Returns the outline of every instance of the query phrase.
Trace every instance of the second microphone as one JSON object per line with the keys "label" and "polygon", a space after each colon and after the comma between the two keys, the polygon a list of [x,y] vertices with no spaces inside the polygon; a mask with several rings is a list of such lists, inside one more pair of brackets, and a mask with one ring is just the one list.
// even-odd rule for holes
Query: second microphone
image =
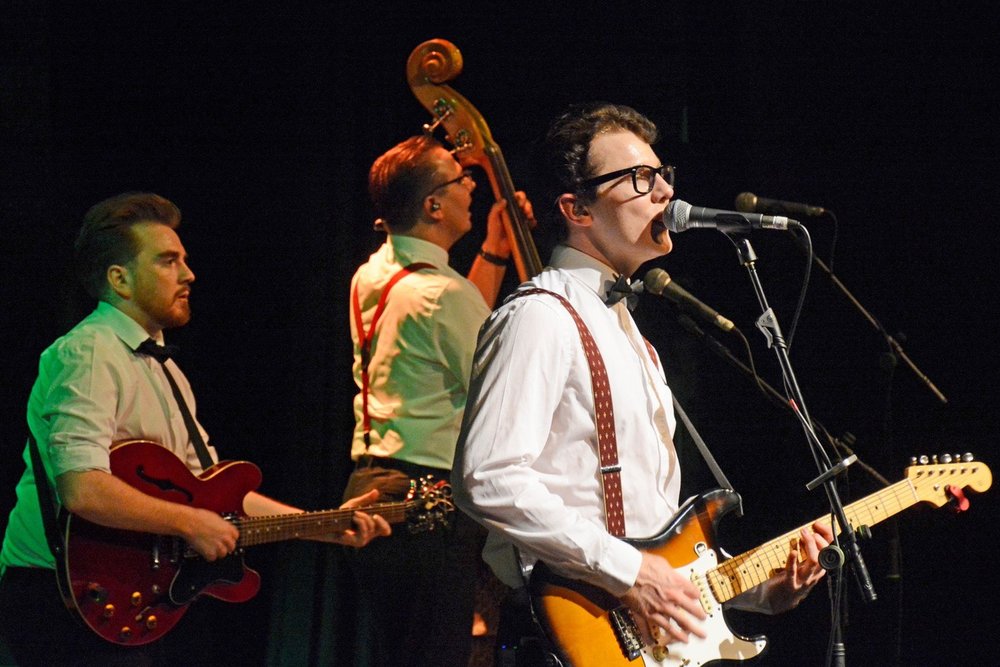
{"label": "second microphone", "polygon": [[678,304],[721,329],[728,332],[735,328],[735,324],[696,298],[674,282],[666,271],[655,267],[647,272],[643,281],[645,291],[659,296],[663,296]]}

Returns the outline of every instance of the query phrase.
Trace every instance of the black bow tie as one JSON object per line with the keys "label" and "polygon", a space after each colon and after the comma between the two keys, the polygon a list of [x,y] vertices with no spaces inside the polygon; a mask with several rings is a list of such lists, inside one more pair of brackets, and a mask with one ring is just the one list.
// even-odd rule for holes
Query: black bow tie
{"label": "black bow tie", "polygon": [[627,308],[631,311],[635,308],[638,302],[638,294],[642,292],[644,288],[644,283],[640,280],[631,283],[625,275],[619,275],[616,280],[608,289],[605,299],[606,305],[611,306],[625,299]]}
{"label": "black bow tie", "polygon": [[152,339],[147,339],[138,346],[135,351],[138,354],[150,356],[162,364],[180,351],[177,345],[159,345]]}

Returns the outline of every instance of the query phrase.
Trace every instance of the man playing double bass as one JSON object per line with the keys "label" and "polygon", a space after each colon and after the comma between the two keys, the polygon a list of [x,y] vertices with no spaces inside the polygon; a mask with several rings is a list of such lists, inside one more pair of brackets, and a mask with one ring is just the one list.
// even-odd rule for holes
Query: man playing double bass
{"label": "man playing double bass", "polygon": [[[512,252],[504,231],[505,201],[495,203],[488,215],[485,240],[465,279],[449,266],[449,249],[472,229],[470,209],[476,182],[438,141],[425,134],[405,140],[376,159],[369,172],[369,192],[379,218],[376,226],[388,234],[384,243],[353,276],[350,296],[355,380],[359,390],[354,403],[356,421],[351,456],[357,462],[345,495],[354,495],[377,487],[386,501],[404,494],[408,479],[430,474],[448,480],[465,402],[477,332],[496,299]],[[371,618],[374,635],[369,643],[375,664],[465,666],[469,659],[480,538],[476,524],[457,511],[451,528],[412,536],[400,531],[355,555],[362,604]],[[530,202],[519,191],[516,201],[528,220],[532,218]]]}

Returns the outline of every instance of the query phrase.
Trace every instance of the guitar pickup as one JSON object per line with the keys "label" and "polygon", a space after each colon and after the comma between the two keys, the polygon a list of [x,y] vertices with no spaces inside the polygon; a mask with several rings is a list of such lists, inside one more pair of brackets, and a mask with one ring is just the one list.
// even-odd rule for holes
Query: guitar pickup
{"label": "guitar pickup", "polygon": [[714,607],[712,595],[709,587],[703,577],[699,576],[696,572],[692,572],[691,579],[692,583],[698,588],[700,596],[700,602],[702,607],[706,614],[711,615],[714,611]]}

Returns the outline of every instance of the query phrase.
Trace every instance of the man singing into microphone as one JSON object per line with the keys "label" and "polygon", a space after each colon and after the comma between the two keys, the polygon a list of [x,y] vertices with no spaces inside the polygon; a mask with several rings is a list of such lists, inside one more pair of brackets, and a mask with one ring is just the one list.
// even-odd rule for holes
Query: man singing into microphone
{"label": "man singing into microphone", "polygon": [[[632,108],[604,103],[574,106],[553,122],[545,144],[554,200],[564,226],[564,240],[552,253],[550,266],[511,296],[485,323],[479,335],[470,391],[452,477],[458,505],[490,530],[484,558],[513,591],[508,612],[524,599],[525,576],[539,560],[560,575],[604,589],[628,606],[647,642],[655,631],[661,643],[685,642],[705,635],[698,587],[660,556],[638,550],[619,538],[657,535],[678,508],[680,466],[671,437],[675,424],[670,395],[657,355],[640,335],[621,295],[629,291],[624,282],[644,262],[669,253],[673,244],[661,217],[674,194],[672,167],[662,163],[653,150],[657,128]],[[736,599],[740,606],[773,613],[796,606],[824,574],[816,558],[833,537],[827,528],[818,525],[805,532],[786,563],[770,580]],[[513,628],[519,614],[515,610],[500,629],[502,642],[516,643],[524,632]]]}

